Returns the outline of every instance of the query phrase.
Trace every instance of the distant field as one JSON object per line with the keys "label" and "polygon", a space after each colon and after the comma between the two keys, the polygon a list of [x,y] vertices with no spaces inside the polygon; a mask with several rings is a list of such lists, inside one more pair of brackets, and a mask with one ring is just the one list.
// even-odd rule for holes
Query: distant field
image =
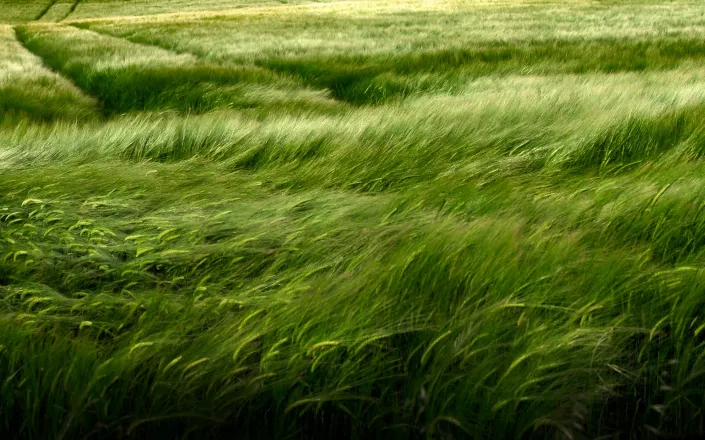
{"label": "distant field", "polygon": [[0,161],[0,437],[5,438],[352,438],[593,439],[697,438],[705,436],[705,5],[701,1],[400,0],[339,2],[155,1],[0,1]]}
{"label": "distant field", "polygon": [[3,23],[18,23],[32,21],[46,21],[55,22],[67,19],[126,16],[138,16],[171,13],[208,12],[224,11],[254,6],[275,5],[303,3],[324,3],[328,1],[282,0],[138,0],[0,0],[0,16]]}

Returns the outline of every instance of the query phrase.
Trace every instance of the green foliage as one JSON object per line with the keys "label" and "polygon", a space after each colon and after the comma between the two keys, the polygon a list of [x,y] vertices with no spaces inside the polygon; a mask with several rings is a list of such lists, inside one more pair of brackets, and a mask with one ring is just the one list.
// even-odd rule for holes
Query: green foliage
{"label": "green foliage", "polygon": [[68,6],[70,24],[34,23],[0,29],[0,436],[12,438],[471,438],[475,439],[703,437],[705,397],[705,213],[705,76],[701,66],[701,2],[442,2],[363,2],[346,4],[253,6],[238,11],[76,21],[79,17],[230,8],[235,2],[119,2],[56,2],[41,18],[51,22]]}

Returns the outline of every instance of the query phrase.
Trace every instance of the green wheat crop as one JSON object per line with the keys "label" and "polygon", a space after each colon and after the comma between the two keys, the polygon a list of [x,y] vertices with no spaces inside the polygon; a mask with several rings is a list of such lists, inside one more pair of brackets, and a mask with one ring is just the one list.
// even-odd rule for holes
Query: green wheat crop
{"label": "green wheat crop", "polygon": [[698,1],[497,0],[288,2],[112,0],[0,2],[0,92],[0,437],[5,438],[220,438],[481,439],[696,438],[705,436],[705,132],[705,4]]}

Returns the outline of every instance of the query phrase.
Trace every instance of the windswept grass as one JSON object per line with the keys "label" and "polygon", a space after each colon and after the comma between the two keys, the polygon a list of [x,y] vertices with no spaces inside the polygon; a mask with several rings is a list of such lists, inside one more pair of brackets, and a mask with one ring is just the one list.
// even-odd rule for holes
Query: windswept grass
{"label": "windswept grass", "polygon": [[[202,18],[196,16],[168,21],[146,19],[135,24],[122,22],[81,22],[78,26],[125,38],[136,43],[154,45],[178,52],[192,54],[216,62],[234,62],[261,67],[300,78],[311,87],[328,89],[337,99],[355,104],[373,104],[419,94],[438,93],[453,93],[477,77],[514,74],[533,75],[580,74],[594,72],[651,71],[698,65],[705,55],[705,46],[693,31],[692,20],[671,28],[668,32],[645,38],[644,28],[660,26],[660,22],[644,23],[645,11],[635,17],[628,6],[611,9],[592,7],[579,2],[548,10],[520,3],[509,9],[491,9],[484,5],[440,11],[407,11],[403,3],[383,14],[366,14],[354,7],[332,4],[317,8],[291,7],[291,14],[254,13]],[[693,17],[695,10],[680,4],[652,11],[664,20],[669,15]],[[594,24],[600,20],[615,23],[611,26]],[[574,14],[584,18],[576,22]]]}
{"label": "windswept grass", "polygon": [[[4,394],[3,415],[12,407],[27,417],[5,419],[5,429],[41,437],[65,430],[69,436],[104,435],[126,430],[142,437],[179,435],[188,430],[237,429],[257,435],[279,435],[297,426],[310,436],[354,431],[371,435],[390,425],[399,427],[384,436],[413,436],[423,429],[462,437],[464,430],[513,439],[544,424],[599,435],[614,425],[673,430],[666,420],[676,420],[681,433],[698,429],[686,421],[703,401],[698,376],[701,369],[699,327],[702,301],[699,264],[703,257],[702,166],[686,162],[669,171],[643,170],[593,181],[534,172],[482,183],[484,175],[468,182],[462,175],[375,196],[319,189],[281,191],[269,172],[234,173],[227,167],[192,160],[170,164],[146,163],[130,166],[108,157],[97,157],[78,167],[57,156],[44,178],[29,169],[3,173],[3,308],[7,316],[2,362],[17,384]],[[72,415],[43,424],[32,418],[39,398],[43,405],[61,405]],[[665,426],[653,426],[653,411],[666,413]],[[48,349],[36,345],[36,333],[52,338]],[[49,383],[76,390],[76,394],[57,392]],[[666,373],[665,385],[650,385]],[[679,228],[663,229],[662,223],[679,224]],[[675,337],[685,345],[671,348]]]}
{"label": "windswept grass", "polygon": [[39,56],[54,69],[69,77],[80,87],[99,100],[106,114],[120,113],[136,110],[177,110],[201,112],[216,108],[289,107],[334,110],[338,105],[322,92],[297,86],[295,82],[278,76],[269,71],[253,66],[229,66],[201,63],[192,55],[178,54],[154,47],[131,43],[125,40],[67,26],[36,26],[17,27],[18,36],[26,47]]}
{"label": "windswept grass", "polygon": [[19,120],[24,119],[39,121],[48,121],[56,119],[74,120],[93,117],[96,107],[95,102],[81,93],[73,84],[42,66],[41,61],[25,49],[16,39],[12,28],[0,25],[0,123],[15,123]]}
{"label": "windswept grass", "polygon": [[[0,103],[0,240],[0,436],[12,438],[297,438],[646,439],[703,437],[705,398],[705,72],[701,42],[703,3],[692,1],[379,1],[238,6],[232,1],[124,2],[80,1],[65,23],[32,23],[0,30],[0,94],[18,84],[14,98]],[[47,22],[60,12],[58,1],[45,15]],[[113,14],[146,16],[80,19]],[[100,105],[103,117],[89,116]]]}
{"label": "windswept grass", "polygon": [[415,184],[449,174],[470,178],[485,170],[504,175],[541,169],[592,172],[638,166],[656,160],[681,157],[694,160],[701,156],[704,84],[700,70],[645,74],[626,73],[613,75],[533,77],[510,77],[477,81],[460,96],[419,98],[400,104],[350,109],[338,115],[285,116],[278,114],[256,119],[238,113],[222,112],[189,117],[135,116],[96,125],[21,129],[0,134],[6,149],[6,168],[30,163],[40,165],[61,161],[82,162],[108,158],[136,161],[174,162],[198,157],[236,169],[268,171],[285,185],[313,187],[368,188]]}

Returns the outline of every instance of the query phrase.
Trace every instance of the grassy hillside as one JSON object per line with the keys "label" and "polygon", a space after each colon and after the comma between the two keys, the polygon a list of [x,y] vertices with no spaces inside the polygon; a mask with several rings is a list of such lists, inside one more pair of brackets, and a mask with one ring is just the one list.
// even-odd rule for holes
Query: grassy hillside
{"label": "grassy hillside", "polygon": [[374,1],[292,4],[248,4],[213,0],[182,2],[56,2],[40,18],[27,12],[1,15],[0,42],[0,434],[13,438],[464,438],[483,439],[692,438],[704,435],[705,379],[705,86],[704,3],[693,1]]}

